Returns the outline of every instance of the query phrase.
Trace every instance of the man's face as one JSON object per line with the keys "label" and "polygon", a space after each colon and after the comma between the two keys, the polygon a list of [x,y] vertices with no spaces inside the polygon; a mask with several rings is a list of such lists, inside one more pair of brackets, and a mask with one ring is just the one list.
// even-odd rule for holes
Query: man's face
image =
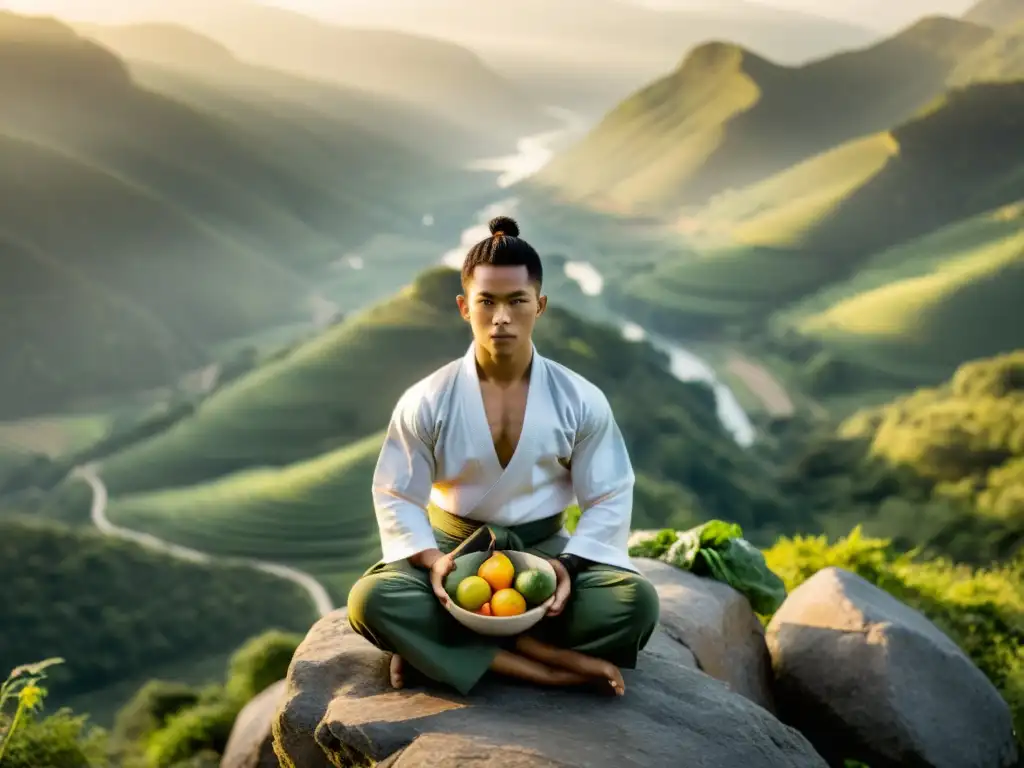
{"label": "man's face", "polygon": [[506,266],[478,265],[474,270],[466,288],[466,295],[460,295],[457,300],[462,317],[470,323],[475,342],[496,357],[507,357],[522,349],[531,345],[534,324],[546,307],[547,297],[539,295],[539,287],[530,280],[526,266]]}

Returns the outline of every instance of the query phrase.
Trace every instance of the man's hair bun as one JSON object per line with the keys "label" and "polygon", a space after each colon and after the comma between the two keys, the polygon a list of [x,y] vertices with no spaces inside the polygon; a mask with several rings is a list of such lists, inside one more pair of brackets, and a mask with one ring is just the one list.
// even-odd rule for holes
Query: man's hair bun
{"label": "man's hair bun", "polygon": [[518,237],[520,232],[518,225],[512,218],[505,216],[498,216],[489,221],[489,229],[492,235],[502,234],[511,237]]}

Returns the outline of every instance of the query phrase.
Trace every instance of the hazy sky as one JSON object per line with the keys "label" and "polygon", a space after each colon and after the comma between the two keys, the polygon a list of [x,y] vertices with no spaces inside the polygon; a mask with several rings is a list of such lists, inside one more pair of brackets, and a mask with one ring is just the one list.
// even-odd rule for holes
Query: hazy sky
{"label": "hazy sky", "polygon": [[[923,15],[932,14],[958,15],[972,5],[976,0],[747,0],[763,4],[846,19],[882,29],[891,29],[905,24]],[[74,15],[72,9],[82,5],[113,8],[134,0],[0,0],[0,6],[29,13],[53,13]],[[366,6],[375,0],[262,0],[275,4],[318,15],[329,16],[337,19],[342,16],[346,7]],[[706,8],[715,6],[714,0],[631,0],[639,3],[681,8],[692,7]],[[515,0],[506,0],[510,9],[514,9]],[[428,5],[432,0],[418,0]],[[175,0],[166,0],[169,6]]]}

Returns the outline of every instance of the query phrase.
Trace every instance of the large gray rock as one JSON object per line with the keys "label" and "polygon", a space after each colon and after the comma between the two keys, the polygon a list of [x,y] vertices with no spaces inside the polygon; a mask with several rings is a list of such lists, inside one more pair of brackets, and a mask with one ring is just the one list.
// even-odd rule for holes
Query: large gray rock
{"label": "large gray rock", "polygon": [[771,661],[766,644],[764,628],[752,609],[746,597],[728,585],[710,578],[701,577],[660,561],[637,558],[633,562],[655,586],[659,594],[662,627],[671,638],[685,645],[693,653],[700,670],[727,684],[729,688],[772,712],[774,708],[771,677]]}
{"label": "large gray rock", "polygon": [[839,568],[826,568],[792,592],[768,625],[767,639],[773,662],[776,698],[782,718],[802,731],[833,764],[840,765],[843,758],[862,760],[874,768],[1002,768],[1016,764],[1017,756],[1009,708],[989,680],[945,634],[918,612],[853,573]]}
{"label": "large gray rock", "polygon": [[628,693],[620,698],[573,690],[553,690],[486,678],[467,698],[435,685],[393,692],[388,685],[388,658],[350,630],[344,611],[337,611],[317,621],[298,650],[289,669],[286,702],[274,726],[275,744],[284,765],[318,768],[375,761],[391,768],[411,766],[499,765],[497,761],[521,768],[626,768],[630,766],[742,766],[746,768],[825,768],[825,764],[804,737],[761,707],[730,691],[724,684],[695,669],[690,652],[659,629],[642,657],[638,671],[624,671]]}
{"label": "large gray rock", "polygon": [[283,703],[286,686],[286,681],[282,680],[269,686],[245,705],[237,716],[220,762],[220,768],[279,768],[279,763],[272,747],[272,728],[279,706]]}
{"label": "large gray rock", "polygon": [[412,744],[378,765],[377,768],[422,768],[426,766],[433,768],[466,768],[469,764],[475,768],[563,768],[567,764],[554,761],[534,751],[516,747],[504,746],[485,738],[434,733],[421,736],[415,739]]}

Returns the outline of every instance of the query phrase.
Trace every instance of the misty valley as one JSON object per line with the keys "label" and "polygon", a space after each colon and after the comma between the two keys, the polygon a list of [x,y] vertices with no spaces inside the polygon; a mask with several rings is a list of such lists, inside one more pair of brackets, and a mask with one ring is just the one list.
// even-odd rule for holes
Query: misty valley
{"label": "misty valley", "polygon": [[[666,756],[699,749],[711,765],[1015,768],[1024,760],[1024,6],[1013,0],[916,1],[873,17],[855,3],[637,1],[629,0],[422,0],[107,2],[0,2],[0,584],[0,768],[178,768],[466,764],[529,753],[527,765],[675,765]],[[637,670],[615,740],[600,702],[540,705],[516,688],[507,722],[492,692],[454,717],[448,698],[402,699],[373,688],[379,668],[342,613],[354,584],[382,555],[371,485],[395,406],[410,386],[465,353],[473,338],[457,307],[463,259],[497,216],[511,216],[542,257],[547,308],[532,334],[538,353],[586,378],[606,396],[635,471],[629,553],[658,589],[662,614],[648,671]],[[679,548],[712,520],[730,524],[788,596],[766,613],[710,563],[700,572]],[[481,748],[471,729],[503,737]]]}

